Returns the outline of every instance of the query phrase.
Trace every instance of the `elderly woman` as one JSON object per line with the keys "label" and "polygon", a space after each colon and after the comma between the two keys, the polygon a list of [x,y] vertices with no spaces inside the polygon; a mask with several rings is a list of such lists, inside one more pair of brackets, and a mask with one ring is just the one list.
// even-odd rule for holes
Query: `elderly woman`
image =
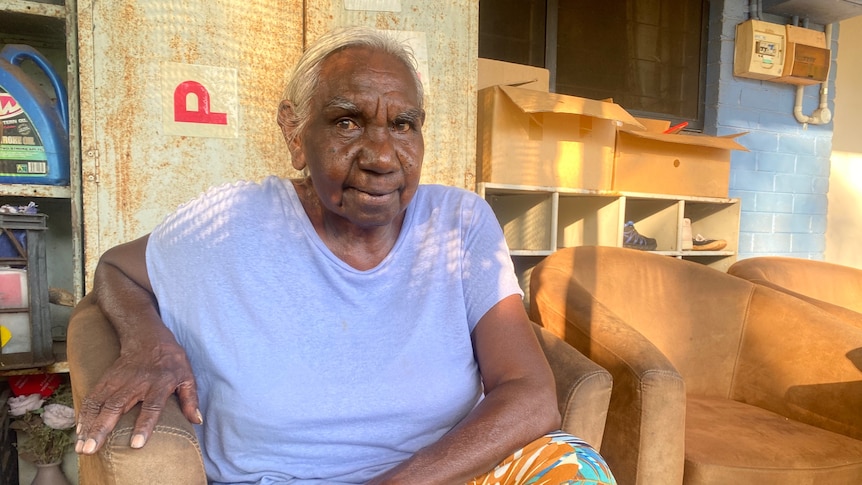
{"label": "elderly woman", "polygon": [[121,415],[138,402],[144,403],[129,446],[144,447],[168,395],[177,392],[185,416],[196,425],[210,482],[216,483],[523,483],[535,476],[551,483],[615,483],[601,458],[588,445],[554,430],[560,426],[552,375],[530,326],[500,227],[486,203],[472,192],[450,187],[419,185],[423,148],[423,91],[409,52],[400,44],[372,30],[355,28],[333,31],[308,50],[297,66],[277,115],[295,168],[307,174],[297,181],[270,177],[259,183],[245,182],[214,188],[171,214],[149,235],[105,252],[96,270],[94,290],[98,304],[116,328],[122,344],[122,354],[81,406],[77,452],[96,453]]}

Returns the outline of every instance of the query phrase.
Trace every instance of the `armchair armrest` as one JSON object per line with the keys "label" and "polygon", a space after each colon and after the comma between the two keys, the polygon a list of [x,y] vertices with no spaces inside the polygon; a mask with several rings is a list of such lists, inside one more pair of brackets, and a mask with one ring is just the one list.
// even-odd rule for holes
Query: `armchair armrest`
{"label": "armchair armrest", "polygon": [[[123,416],[101,450],[96,455],[79,455],[79,484],[84,485],[101,484],[146,485],[154,483],[207,484],[199,445],[193,427],[181,413],[176,397],[172,395],[165,407],[151,437],[143,449],[132,449],[129,445],[134,422],[140,411],[140,404]],[[67,336],[67,351],[73,395],[76,408],[80,408],[82,399],[87,395],[107,368],[119,357],[120,348],[118,339],[113,327],[89,295],[80,301],[71,315]]]}
{"label": "armchair armrest", "polygon": [[685,412],[686,395],[684,381],[676,369],[660,350],[635,329],[607,308],[568,275],[546,267],[541,274],[533,273],[531,318],[579,350],[612,374],[613,386],[603,443],[602,452],[620,483],[682,483],[684,462]]}
{"label": "armchair armrest", "polygon": [[612,379],[609,372],[590,360],[573,347],[559,339],[550,332],[534,324],[534,329],[555,377],[558,405],[561,413],[563,431],[575,435],[589,443],[597,450],[601,447],[612,388]]}

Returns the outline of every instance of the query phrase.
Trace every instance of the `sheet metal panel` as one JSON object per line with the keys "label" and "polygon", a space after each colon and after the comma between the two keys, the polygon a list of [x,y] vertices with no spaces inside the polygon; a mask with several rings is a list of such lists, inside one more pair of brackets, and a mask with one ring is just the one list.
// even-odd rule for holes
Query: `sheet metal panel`
{"label": "sheet metal panel", "polygon": [[[80,67],[82,168],[85,239],[84,244],[86,284],[90,287],[93,268],[105,249],[145,234],[176,206],[215,184],[242,179],[258,179],[268,174],[289,174],[292,168],[274,115],[287,77],[302,49],[302,1],[236,0],[190,0],[182,2],[136,0],[80,1],[78,7]],[[163,118],[164,104],[172,102],[173,90],[163,87],[165,73],[176,66],[201,66],[216,73],[234,72],[236,97],[229,107],[218,103],[223,86],[210,85],[214,111],[232,111],[235,137],[196,136],[171,133]]]}
{"label": "sheet metal panel", "polygon": [[[418,33],[427,52],[423,60],[429,80],[427,91],[426,155],[422,182],[475,188],[475,119],[478,25],[478,0],[336,0],[313,2],[298,0],[189,0],[182,2],[142,0],[78,1],[84,246],[86,286],[93,284],[91,275],[102,252],[113,246],[145,234],[176,206],[215,184],[242,179],[259,179],[268,174],[295,175],[274,115],[289,73],[307,41],[338,25],[366,25],[382,29]],[[213,101],[207,114],[196,102],[188,103],[192,118],[204,119],[200,133],[190,123],[179,126],[165,121],[174,100],[174,89],[183,83],[184,75],[203,86]],[[183,88],[192,93],[201,86],[190,84]]]}

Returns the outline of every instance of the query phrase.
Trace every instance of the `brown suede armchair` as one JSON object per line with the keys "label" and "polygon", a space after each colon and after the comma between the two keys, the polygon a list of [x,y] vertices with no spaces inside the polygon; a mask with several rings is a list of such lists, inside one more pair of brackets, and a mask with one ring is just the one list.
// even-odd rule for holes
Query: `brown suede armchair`
{"label": "brown suede armchair", "polygon": [[[164,411],[154,432],[145,448],[134,450],[129,447],[130,436],[140,405],[124,416],[99,453],[91,456],[79,456],[79,485],[182,485],[205,484],[206,478],[198,442],[193,427],[181,413],[176,398],[172,397]],[[536,325],[535,329],[555,376],[563,430],[580,437],[597,448],[601,446],[612,383],[608,372],[550,333]],[[119,345],[115,331],[88,295],[79,303],[72,314],[67,335],[67,347],[74,400],[77,407],[102,374],[119,355]]]}
{"label": "brown suede armchair", "polygon": [[798,258],[769,256],[751,258],[738,261],[726,270],[729,274],[787,293],[817,306],[853,324],[862,328],[862,270],[846,266],[825,262]]}
{"label": "brown suede armchair", "polygon": [[601,451],[621,484],[837,484],[862,483],[862,329],[842,323],[831,314],[796,298],[690,261],[633,250],[609,247],[580,247],[561,250],[543,260],[531,274],[531,317],[611,372],[614,387]]}

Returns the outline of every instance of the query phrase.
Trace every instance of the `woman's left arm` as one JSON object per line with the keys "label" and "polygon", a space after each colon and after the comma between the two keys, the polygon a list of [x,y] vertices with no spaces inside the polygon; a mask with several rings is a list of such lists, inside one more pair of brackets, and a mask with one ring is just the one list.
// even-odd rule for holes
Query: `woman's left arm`
{"label": "woman's left arm", "polygon": [[505,458],[523,446],[560,426],[560,416],[557,406],[553,374],[537,340],[519,295],[511,295],[498,302],[479,321],[472,334],[474,352],[483,381],[485,397],[461,422],[435,443],[419,451],[406,461],[369,483],[373,484],[398,483],[424,484],[463,483],[490,470]]}

